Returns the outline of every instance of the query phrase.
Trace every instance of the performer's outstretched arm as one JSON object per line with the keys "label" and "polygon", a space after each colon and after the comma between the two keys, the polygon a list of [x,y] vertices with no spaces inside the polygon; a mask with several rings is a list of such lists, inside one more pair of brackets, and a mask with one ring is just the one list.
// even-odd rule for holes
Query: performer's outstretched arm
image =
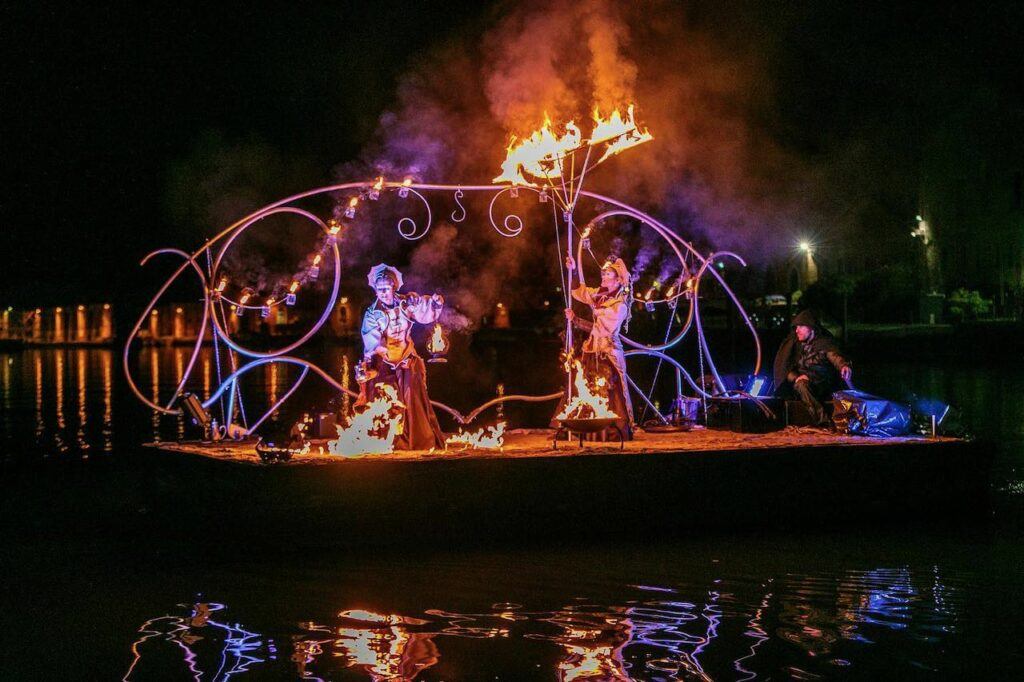
{"label": "performer's outstretched arm", "polygon": [[439,293],[432,296],[420,296],[414,293],[408,296],[412,301],[407,308],[411,313],[413,318],[417,323],[424,324],[432,324],[439,319],[443,306],[444,299]]}

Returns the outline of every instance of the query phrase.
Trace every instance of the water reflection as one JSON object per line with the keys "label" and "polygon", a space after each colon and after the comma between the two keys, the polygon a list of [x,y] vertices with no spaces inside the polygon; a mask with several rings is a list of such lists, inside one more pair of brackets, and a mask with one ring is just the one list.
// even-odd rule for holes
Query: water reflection
{"label": "water reflection", "polygon": [[90,446],[86,439],[85,427],[87,422],[86,403],[86,376],[87,366],[85,349],[78,348],[75,353],[77,412],[78,427],[76,431],[76,443],[79,449],[83,451],[83,457],[87,457],[87,452]]}
{"label": "water reflection", "polygon": [[[341,609],[331,621],[269,626],[272,631],[257,634],[240,625],[229,627],[212,618],[224,606],[204,604],[144,622],[132,651],[134,659],[125,679],[141,679],[138,670],[180,667],[194,676],[218,680],[257,666],[265,673],[296,674],[303,679],[335,679],[343,670],[367,680],[413,680],[434,667],[442,679],[514,678],[573,680],[757,679],[785,675],[804,679],[834,674],[839,667],[855,667],[871,655],[871,669],[908,665],[934,669],[956,632],[958,596],[945,585],[936,572],[896,567],[829,575],[787,575],[757,583],[746,580],[713,580],[711,590],[637,586],[622,589],[636,598],[614,603],[598,603],[581,598],[552,610],[534,610],[515,603],[497,603],[477,613],[427,609],[413,615],[352,608]],[[244,617],[236,611],[226,622]],[[687,601],[685,590],[698,598]]]}
{"label": "water reflection", "polygon": [[210,376],[211,366],[210,360],[208,356],[204,356],[202,359],[202,393],[204,402],[209,398],[211,390]]}
{"label": "water reflection", "polygon": [[278,397],[278,363],[269,363],[264,366],[266,375],[266,381],[268,388],[268,401],[271,405],[276,402]]}
{"label": "water reflection", "polygon": [[[42,386],[43,382],[42,373],[42,356],[40,351],[37,350],[32,352],[33,362],[34,396],[35,435],[37,444],[41,443],[45,430],[45,426],[43,418],[43,401]],[[44,452],[44,456],[49,453]]]}
{"label": "water reflection", "polygon": [[55,353],[55,386],[56,428],[54,431],[54,437],[56,450],[61,453],[66,451],[67,447],[64,441],[64,434],[66,427],[64,412],[64,404],[65,400],[64,391],[64,376],[65,372],[64,363],[64,351],[60,350]]}
{"label": "water reflection", "polygon": [[[439,660],[438,650],[433,641],[436,633],[415,631],[415,627],[428,625],[430,621],[393,615],[387,615],[361,610],[346,610],[338,614],[342,626],[336,628],[336,638],[333,643],[332,656],[337,657],[345,667],[360,669],[372,680],[413,680],[425,669],[435,665]],[[314,632],[325,628],[310,627]]]}
{"label": "water reflection", "polygon": [[[185,349],[180,347],[174,347],[175,373],[175,387],[180,386],[184,375],[185,353]],[[176,437],[178,441],[184,439],[184,417],[179,415],[175,420],[176,424]]]}
{"label": "water reflection", "polygon": [[[194,605],[187,616],[164,616],[148,620],[139,628],[139,636],[133,643],[131,649],[133,659],[122,680],[179,679],[190,677],[197,681],[201,679],[227,680],[236,675],[248,671],[253,665],[266,662],[268,656],[275,652],[257,633],[249,632],[238,624],[232,625],[219,622],[212,617],[214,613],[225,608],[222,604],[199,603]],[[176,651],[177,655],[169,657],[165,651],[169,647]]]}
{"label": "water reflection", "polygon": [[[156,404],[160,404],[159,392],[160,384],[159,353],[157,347],[152,347],[149,352],[149,356],[151,387],[151,401]],[[160,414],[152,410],[151,420],[152,428],[152,438],[154,442],[160,442]]]}
{"label": "water reflection", "polygon": [[103,451],[108,453],[113,451],[113,447],[112,438],[113,438],[112,381],[112,357],[110,352],[101,352],[103,399],[104,404],[102,437]]}
{"label": "water reflection", "polygon": [[5,430],[9,432],[11,421],[11,367],[14,359],[3,354],[0,358],[0,389],[2,389],[2,395],[0,395],[4,409],[3,414],[4,426]]}

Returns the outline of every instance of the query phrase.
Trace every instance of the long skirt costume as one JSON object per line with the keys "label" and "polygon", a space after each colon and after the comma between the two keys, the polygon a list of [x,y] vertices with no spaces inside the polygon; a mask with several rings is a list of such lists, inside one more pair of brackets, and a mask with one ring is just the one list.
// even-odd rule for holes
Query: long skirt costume
{"label": "long skirt costume", "polygon": [[395,440],[396,449],[424,450],[444,447],[444,437],[427,393],[425,363],[417,353],[411,339],[413,323],[432,324],[440,317],[440,308],[435,307],[429,297],[419,297],[413,295],[397,297],[394,305],[386,306],[377,299],[364,314],[361,330],[364,347],[364,355],[369,357],[369,367],[375,375],[364,384],[360,402],[371,400],[377,395],[377,385],[388,384],[395,388],[399,400],[404,403],[402,432]]}

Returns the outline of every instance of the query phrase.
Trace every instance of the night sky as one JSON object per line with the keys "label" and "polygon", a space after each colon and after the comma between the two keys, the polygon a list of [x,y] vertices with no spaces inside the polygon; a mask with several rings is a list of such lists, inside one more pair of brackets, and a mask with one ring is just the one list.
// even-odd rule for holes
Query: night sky
{"label": "night sky", "polygon": [[[396,82],[422,55],[441,46],[471,40],[520,5],[446,2],[373,3],[316,2],[270,11],[226,3],[153,9],[132,3],[91,7],[6,3],[1,15],[2,89],[0,152],[7,178],[0,193],[0,302],[23,307],[127,299],[135,282],[149,282],[136,265],[142,254],[161,246],[195,247],[204,235],[201,227],[181,221],[170,186],[205,145],[259,144],[299,171],[269,182],[267,201],[332,178],[335,166],[356,157],[373,135],[382,112],[394,102]],[[913,174],[923,136],[980,89],[994,97],[996,117],[1003,108],[1019,111],[1024,103],[1024,70],[1020,56],[1024,11],[1021,3],[893,10],[888,3],[787,4],[784,10],[743,3],[695,3],[688,16],[723,44],[765,51],[766,106],[761,123],[788,152],[820,162],[836,147],[856,142],[891,165]],[[894,202],[912,202],[908,184],[895,190]]]}

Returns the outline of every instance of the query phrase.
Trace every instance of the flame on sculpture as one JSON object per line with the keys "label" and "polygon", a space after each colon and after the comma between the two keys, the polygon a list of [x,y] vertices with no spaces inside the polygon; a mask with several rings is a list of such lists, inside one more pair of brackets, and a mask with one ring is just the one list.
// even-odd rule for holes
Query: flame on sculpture
{"label": "flame on sculpture", "polygon": [[508,147],[506,157],[501,167],[502,173],[494,178],[493,182],[535,186],[526,176],[541,180],[553,180],[561,178],[565,174],[564,162],[573,152],[586,146],[606,145],[602,154],[593,165],[598,164],[610,156],[642,143],[654,139],[650,132],[637,126],[634,115],[634,105],[630,104],[624,117],[618,108],[607,118],[602,118],[599,109],[594,110],[594,125],[589,139],[584,140],[580,129],[572,120],[564,125],[565,132],[559,137],[552,129],[552,123],[546,114],[543,126],[522,140],[513,134]]}
{"label": "flame on sculpture", "polygon": [[607,141],[608,145],[598,163],[613,155],[653,139],[653,135],[646,129],[641,130],[634,121],[634,105],[628,105],[626,117],[622,118],[617,108],[607,120],[600,119],[599,113],[595,109],[595,127],[591,136],[590,144],[594,145]]}
{"label": "flame on sculpture", "polygon": [[354,415],[347,427],[338,426],[338,439],[328,443],[328,449],[331,454],[354,456],[369,454],[385,454],[393,452],[394,439],[401,433],[402,425],[401,409],[405,407],[399,400],[394,387],[386,384],[379,384],[380,395],[366,405],[363,411]]}
{"label": "flame on sculpture", "polygon": [[562,174],[562,162],[569,152],[580,147],[582,138],[580,129],[571,121],[565,124],[565,133],[558,138],[552,130],[550,120],[546,115],[544,125],[517,144],[517,136],[512,136],[502,168],[502,173],[492,181],[496,183],[509,182],[513,184],[534,185],[524,177],[523,172],[535,178],[550,180],[559,178]]}
{"label": "flame on sculpture", "polygon": [[567,403],[562,411],[555,419],[561,420],[572,419],[591,419],[618,418],[617,414],[609,408],[608,396],[599,394],[602,390],[606,390],[606,380],[600,376],[596,381],[594,390],[588,385],[580,362],[576,361],[574,365],[575,373],[574,385],[576,395]]}
{"label": "flame on sculpture", "polygon": [[447,438],[446,445],[465,445],[467,449],[502,449],[504,442],[504,433],[507,423],[503,421],[492,427],[485,427],[471,433],[461,431]]}

